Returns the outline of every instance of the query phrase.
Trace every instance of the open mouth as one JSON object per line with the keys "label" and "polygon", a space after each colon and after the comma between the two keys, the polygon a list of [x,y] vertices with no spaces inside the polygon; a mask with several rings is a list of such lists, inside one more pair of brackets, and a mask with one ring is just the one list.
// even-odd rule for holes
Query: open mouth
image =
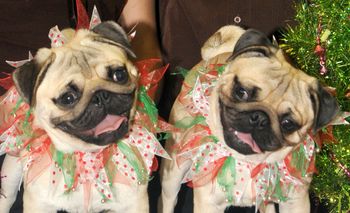
{"label": "open mouth", "polygon": [[100,121],[95,121],[94,127],[85,128],[81,129],[74,128],[70,123],[66,122],[60,123],[58,126],[59,128],[68,133],[71,134],[87,143],[90,143],[98,145],[105,145],[116,142],[124,137],[127,133],[129,129],[129,123],[128,125],[129,115],[130,111],[127,111],[118,115],[114,114],[107,114],[100,119]]}
{"label": "open mouth", "polygon": [[109,114],[108,114],[94,127],[90,129],[81,131],[81,132],[75,134],[75,135],[83,140],[88,143],[92,143],[98,145],[105,145],[116,142],[117,141],[121,139],[127,134],[128,130],[128,111],[127,113],[123,113],[119,115]]}
{"label": "open mouth", "polygon": [[101,135],[106,133],[110,133],[115,131],[119,129],[123,123],[127,123],[128,119],[126,115],[115,115],[107,114],[106,116],[98,125],[91,129],[83,132],[83,134],[84,134],[92,136],[97,137]]}
{"label": "open mouth", "polygon": [[227,128],[229,129],[224,130],[224,135],[225,143],[231,148],[240,153],[245,155],[254,154],[258,154],[263,152],[262,148],[259,147],[257,143],[252,136],[252,134],[238,131],[232,128]]}
{"label": "open mouth", "polygon": [[258,153],[262,153],[261,149],[260,148],[255,141],[250,133],[246,133],[240,132],[236,130],[232,129],[234,128],[229,128],[229,131],[241,142],[247,145],[251,148],[253,152]]}

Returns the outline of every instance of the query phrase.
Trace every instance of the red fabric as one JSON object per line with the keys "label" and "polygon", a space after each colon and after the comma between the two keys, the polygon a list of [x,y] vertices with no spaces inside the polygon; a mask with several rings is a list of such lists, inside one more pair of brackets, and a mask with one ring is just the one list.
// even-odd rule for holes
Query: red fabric
{"label": "red fabric", "polygon": [[169,65],[161,66],[162,62],[161,59],[157,58],[149,58],[151,59],[147,59],[136,62],[135,65],[140,73],[139,85],[143,85],[144,86],[149,87],[148,92],[147,92],[149,96],[153,99],[154,99],[158,86],[159,83],[168,68]]}
{"label": "red fabric", "polygon": [[307,173],[312,173],[310,174],[314,173],[318,173],[315,163],[315,159],[316,155],[313,155],[313,156],[310,162],[309,166],[307,170]]}
{"label": "red fabric", "polygon": [[163,133],[164,132],[169,132],[174,133],[179,131],[179,129],[178,129],[174,126],[165,121],[164,120],[163,118],[159,117],[158,118],[158,125],[157,125]]}
{"label": "red fabric", "polygon": [[81,29],[89,29],[89,21],[90,23],[89,17],[84,6],[80,0],[76,0],[77,14],[77,23],[76,30]]}
{"label": "red fabric", "polygon": [[[31,163],[31,168],[28,169],[27,178],[26,184],[29,184],[38,177],[51,165],[52,161],[52,157],[50,151],[50,146],[51,142],[47,135],[45,134],[40,137],[35,138],[35,139],[36,140],[31,142],[32,146],[31,147],[32,151],[27,153],[34,158],[36,162]],[[35,145],[39,145],[36,148]]]}
{"label": "red fabric", "polygon": [[158,167],[159,166],[158,161],[156,156],[154,156],[152,165],[150,171],[151,169],[151,172],[157,171]]}
{"label": "red fabric", "polygon": [[1,73],[6,76],[4,78],[0,78],[0,86],[4,88],[6,90],[7,90],[12,86],[14,85],[13,81],[12,76],[11,74]]}
{"label": "red fabric", "polygon": [[292,153],[294,152],[292,152],[288,154],[284,160],[285,163],[288,171],[291,175],[298,178],[302,177],[301,171],[293,166],[292,163]]}
{"label": "red fabric", "polygon": [[214,162],[207,165],[203,170],[203,172],[201,172],[194,176],[192,181],[188,182],[188,184],[187,185],[191,187],[198,187],[203,186],[210,182],[210,181],[213,182],[224,163],[226,159],[226,157],[223,157]]}
{"label": "red fabric", "polygon": [[314,140],[321,149],[323,144],[324,143],[337,143],[337,142],[333,134],[333,126],[329,126],[322,130],[318,131],[316,135],[314,136],[313,137]]}
{"label": "red fabric", "polygon": [[265,163],[263,163],[258,165],[252,170],[251,174],[251,178],[253,178],[257,176],[257,174],[258,174],[268,165]]}

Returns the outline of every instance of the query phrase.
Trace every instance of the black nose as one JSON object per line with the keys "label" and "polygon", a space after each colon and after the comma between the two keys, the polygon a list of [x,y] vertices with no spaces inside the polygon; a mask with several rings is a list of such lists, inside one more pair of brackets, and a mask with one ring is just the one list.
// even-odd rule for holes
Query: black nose
{"label": "black nose", "polygon": [[270,123],[269,118],[267,114],[261,111],[256,111],[251,114],[249,120],[250,125],[254,127],[259,129],[263,129],[267,127],[269,124]]}
{"label": "black nose", "polygon": [[109,103],[110,101],[110,96],[109,92],[105,91],[97,91],[94,95],[92,99],[92,102],[95,106],[100,107]]}

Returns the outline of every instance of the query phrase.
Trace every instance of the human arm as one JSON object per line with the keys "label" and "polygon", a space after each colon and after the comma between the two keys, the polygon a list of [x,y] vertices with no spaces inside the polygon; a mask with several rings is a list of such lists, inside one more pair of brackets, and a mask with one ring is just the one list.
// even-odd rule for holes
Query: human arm
{"label": "human arm", "polygon": [[140,60],[148,58],[160,58],[161,56],[160,51],[157,34],[157,30],[155,10],[155,0],[128,0],[118,21],[127,32],[136,26],[136,34],[131,43],[132,47],[135,52],[137,56],[137,60]]}

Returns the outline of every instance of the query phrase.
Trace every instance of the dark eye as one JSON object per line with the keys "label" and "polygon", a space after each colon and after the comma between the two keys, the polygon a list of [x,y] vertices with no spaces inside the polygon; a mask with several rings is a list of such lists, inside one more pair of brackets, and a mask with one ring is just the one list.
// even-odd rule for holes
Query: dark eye
{"label": "dark eye", "polygon": [[300,126],[293,121],[289,119],[283,119],[280,123],[281,127],[283,132],[288,133],[290,133],[298,129],[299,127]]}
{"label": "dark eye", "polygon": [[119,67],[115,68],[111,67],[109,69],[108,76],[111,80],[119,84],[123,84],[127,83],[128,79],[128,73],[125,67]]}
{"label": "dark eye", "polygon": [[243,101],[247,101],[249,97],[249,95],[248,91],[243,88],[238,86],[237,88],[236,86],[234,93],[235,91],[235,95],[237,99]]}
{"label": "dark eye", "polygon": [[56,101],[59,105],[67,107],[72,106],[77,102],[78,98],[78,94],[74,91],[69,91],[65,93],[60,96]]}

